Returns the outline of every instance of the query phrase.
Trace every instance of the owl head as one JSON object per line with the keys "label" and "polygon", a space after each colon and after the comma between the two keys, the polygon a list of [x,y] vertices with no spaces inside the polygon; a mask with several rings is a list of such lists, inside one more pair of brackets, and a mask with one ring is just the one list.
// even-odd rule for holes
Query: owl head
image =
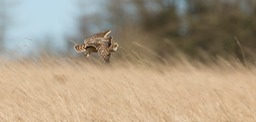
{"label": "owl head", "polygon": [[114,42],[111,44],[111,50],[109,51],[116,52],[117,51],[119,47],[118,43]]}

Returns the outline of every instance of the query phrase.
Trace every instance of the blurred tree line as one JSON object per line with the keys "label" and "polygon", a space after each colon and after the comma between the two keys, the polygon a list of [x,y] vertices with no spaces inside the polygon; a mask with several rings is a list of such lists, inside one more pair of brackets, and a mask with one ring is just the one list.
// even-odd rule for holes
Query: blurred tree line
{"label": "blurred tree line", "polygon": [[6,30],[6,24],[7,20],[6,11],[6,2],[5,0],[1,0],[0,3],[0,9],[1,7],[0,12],[0,52],[3,51],[4,46],[2,45],[4,45],[4,41]]}
{"label": "blurred tree line", "polygon": [[152,53],[157,57],[166,58],[179,52],[186,54],[192,58],[200,59],[213,58],[219,56],[227,57],[232,56],[242,59],[243,58],[239,46],[234,38],[235,36],[239,39],[242,46],[248,59],[252,59],[256,50],[256,43],[255,39],[256,35],[256,0],[127,0],[123,1],[117,0],[109,0],[99,13],[87,16],[82,16],[79,21],[80,25],[80,37],[90,33],[90,26],[98,27],[100,31],[106,28],[111,28],[114,32],[114,39],[121,44],[121,53],[135,53],[138,55],[146,55],[145,51]]}

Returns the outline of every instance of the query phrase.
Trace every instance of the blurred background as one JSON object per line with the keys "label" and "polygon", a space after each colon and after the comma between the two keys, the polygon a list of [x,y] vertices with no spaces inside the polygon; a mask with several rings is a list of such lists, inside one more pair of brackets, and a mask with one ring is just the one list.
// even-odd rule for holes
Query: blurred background
{"label": "blurred background", "polygon": [[121,0],[50,0],[0,0],[0,55],[4,57],[36,57],[44,54],[65,56],[70,55],[82,56],[75,53],[73,49],[73,44],[69,40],[73,40],[78,43],[82,43],[84,38],[88,37],[92,34],[109,29],[111,29],[114,40],[120,44],[120,50],[114,55],[119,59],[130,60],[135,59],[146,58],[158,61],[171,58],[181,54],[185,55],[189,58],[203,61],[220,57],[228,58],[234,57],[241,61],[245,58],[242,54],[241,46],[248,61],[254,61],[256,46],[256,0]]}

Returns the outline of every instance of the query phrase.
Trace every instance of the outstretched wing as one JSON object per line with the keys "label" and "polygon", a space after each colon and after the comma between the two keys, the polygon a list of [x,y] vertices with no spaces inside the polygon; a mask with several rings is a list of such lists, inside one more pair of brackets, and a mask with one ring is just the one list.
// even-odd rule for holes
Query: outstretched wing
{"label": "outstretched wing", "polygon": [[97,48],[99,47],[99,43],[87,43],[85,49],[88,50],[89,49],[93,52],[97,52]]}
{"label": "outstretched wing", "polygon": [[89,49],[90,50],[93,52],[96,52],[97,50],[98,45],[99,47],[99,43],[85,43],[87,44],[83,44],[79,45],[77,43],[74,47],[75,51],[79,53],[82,52],[84,52]]}
{"label": "outstretched wing", "polygon": [[86,51],[86,45],[84,44],[80,45],[76,44],[74,47],[75,51],[79,53],[82,52]]}

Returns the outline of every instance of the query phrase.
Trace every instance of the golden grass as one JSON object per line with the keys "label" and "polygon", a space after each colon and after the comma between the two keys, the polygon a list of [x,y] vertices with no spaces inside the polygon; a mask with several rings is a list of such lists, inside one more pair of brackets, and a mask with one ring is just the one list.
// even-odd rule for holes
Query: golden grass
{"label": "golden grass", "polygon": [[2,61],[0,71],[0,120],[3,121],[116,121],[120,122],[129,121],[144,121],[148,122],[165,121],[173,121],[180,122],[199,121],[204,122],[215,121],[244,121],[248,122],[256,121],[256,68],[245,69],[240,64],[232,65],[227,62],[214,66],[193,65],[188,62],[178,63],[174,65],[158,65],[153,63],[147,66],[141,65],[133,65],[128,62],[115,62],[110,65],[99,64],[90,62],[86,64],[84,60],[68,59],[59,59],[50,58],[37,61],[31,61],[27,60],[10,62]]}

